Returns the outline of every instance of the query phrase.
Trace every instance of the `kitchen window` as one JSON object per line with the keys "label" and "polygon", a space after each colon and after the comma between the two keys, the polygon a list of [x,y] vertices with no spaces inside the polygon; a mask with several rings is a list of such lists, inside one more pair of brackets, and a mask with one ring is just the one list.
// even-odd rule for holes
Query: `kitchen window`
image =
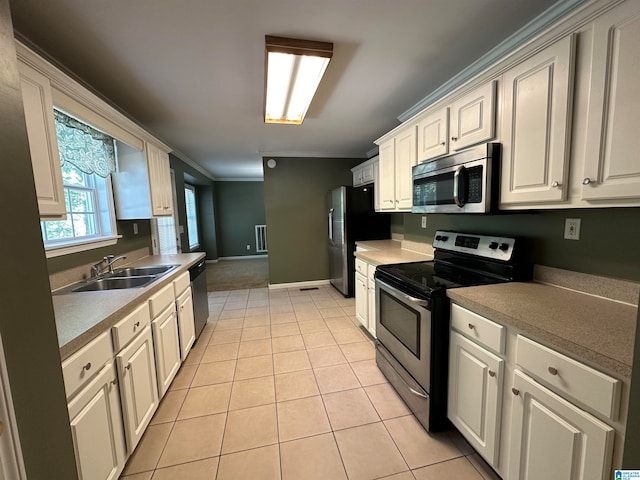
{"label": "kitchen window", "polygon": [[187,227],[189,246],[192,251],[199,248],[199,242],[198,223],[196,203],[196,187],[189,184],[185,184],[185,201],[186,207]]}
{"label": "kitchen window", "polygon": [[67,215],[65,220],[41,221],[41,227],[47,258],[115,244],[117,240],[110,173],[115,170],[116,154],[114,139],[86,124],[55,109],[54,114],[61,165]]}

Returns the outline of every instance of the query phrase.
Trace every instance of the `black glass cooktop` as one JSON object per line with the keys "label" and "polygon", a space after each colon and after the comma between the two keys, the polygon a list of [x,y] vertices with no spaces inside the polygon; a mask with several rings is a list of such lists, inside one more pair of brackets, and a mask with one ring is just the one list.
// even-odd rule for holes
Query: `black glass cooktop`
{"label": "black glass cooktop", "polygon": [[377,267],[375,276],[400,288],[428,296],[444,293],[447,288],[493,284],[503,282],[507,280],[433,261],[419,262],[383,265]]}

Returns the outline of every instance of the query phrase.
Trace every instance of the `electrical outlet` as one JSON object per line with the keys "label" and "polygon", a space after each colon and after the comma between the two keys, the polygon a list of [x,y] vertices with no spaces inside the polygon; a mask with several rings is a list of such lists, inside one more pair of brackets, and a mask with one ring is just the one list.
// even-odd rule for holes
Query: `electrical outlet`
{"label": "electrical outlet", "polygon": [[250,250],[251,248],[250,244],[247,244],[246,247],[247,250]]}
{"label": "electrical outlet", "polygon": [[564,239],[579,240],[580,236],[581,219],[577,218],[566,218],[565,221],[564,235]]}
{"label": "electrical outlet", "polygon": [[421,228],[426,228],[427,219],[426,215],[421,217]]}

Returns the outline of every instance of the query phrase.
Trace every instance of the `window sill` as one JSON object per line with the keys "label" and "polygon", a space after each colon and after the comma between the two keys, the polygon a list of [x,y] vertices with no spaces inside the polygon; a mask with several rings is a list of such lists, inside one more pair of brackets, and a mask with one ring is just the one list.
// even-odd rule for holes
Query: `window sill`
{"label": "window sill", "polygon": [[45,247],[46,258],[51,258],[74,253],[90,250],[113,245],[116,244],[118,239],[123,237],[120,235],[109,237],[103,237],[87,241],[76,242],[53,246]]}

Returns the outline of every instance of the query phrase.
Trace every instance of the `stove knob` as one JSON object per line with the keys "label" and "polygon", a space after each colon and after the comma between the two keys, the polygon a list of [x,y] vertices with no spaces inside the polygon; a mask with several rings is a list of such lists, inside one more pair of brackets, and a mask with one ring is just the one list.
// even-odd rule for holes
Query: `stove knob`
{"label": "stove knob", "polygon": [[442,236],[438,235],[436,235],[435,239],[436,241],[440,241],[442,238]]}
{"label": "stove knob", "polygon": [[492,242],[489,244],[489,248],[493,250],[497,249],[499,244],[497,243],[499,242]]}
{"label": "stove knob", "polygon": [[449,238],[448,236],[441,236],[441,241],[446,242]]}
{"label": "stove knob", "polygon": [[499,249],[503,251],[507,251],[509,248],[510,247],[509,244],[505,243],[501,243],[503,244],[500,244]]}

